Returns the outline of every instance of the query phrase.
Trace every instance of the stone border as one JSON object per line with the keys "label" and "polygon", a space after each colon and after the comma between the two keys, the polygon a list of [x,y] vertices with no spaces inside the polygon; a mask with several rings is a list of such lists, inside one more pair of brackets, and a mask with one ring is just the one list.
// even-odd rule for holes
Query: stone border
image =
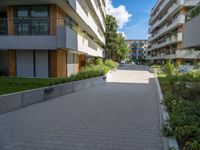
{"label": "stone border", "polygon": [[107,76],[112,72],[109,72],[106,76],[102,76],[94,78],[87,79],[78,81],[61,84],[52,86],[46,87],[30,90],[19,92],[8,94],[0,96],[0,114],[6,113],[12,111],[25,107],[38,103],[42,102],[61,96],[80,91],[93,87],[100,85],[104,85],[106,84],[106,80]]}
{"label": "stone border", "polygon": [[[159,81],[157,77],[157,75],[154,71],[154,75],[156,84],[156,89],[158,93],[159,101],[160,121],[161,126],[164,123],[169,119],[169,115],[164,105],[164,99],[162,91],[160,85]],[[174,150],[179,150],[178,144],[177,140],[173,137],[172,136],[168,137],[164,137],[163,135],[163,146],[164,150],[169,150],[171,148]]]}

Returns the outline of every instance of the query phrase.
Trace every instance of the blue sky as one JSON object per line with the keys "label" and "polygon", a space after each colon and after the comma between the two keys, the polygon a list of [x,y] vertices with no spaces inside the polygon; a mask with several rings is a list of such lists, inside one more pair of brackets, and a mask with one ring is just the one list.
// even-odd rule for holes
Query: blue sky
{"label": "blue sky", "polygon": [[[112,6],[108,6],[112,9],[114,9],[114,11],[111,11],[111,15],[112,13],[118,20],[119,24],[122,24],[121,27],[120,31],[124,32],[125,36],[126,34],[126,39],[147,39],[148,37],[148,22],[151,8],[153,7],[156,2],[156,0],[106,0],[110,2]],[[120,17],[121,14],[121,19]]]}

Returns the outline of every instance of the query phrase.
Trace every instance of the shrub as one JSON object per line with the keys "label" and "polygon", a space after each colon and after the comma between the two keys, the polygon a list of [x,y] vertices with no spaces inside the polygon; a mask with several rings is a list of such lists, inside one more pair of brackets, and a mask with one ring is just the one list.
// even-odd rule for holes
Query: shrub
{"label": "shrub", "polygon": [[184,146],[183,150],[200,150],[200,142],[199,142],[195,140],[191,142],[190,141],[186,142],[185,146]]}
{"label": "shrub", "polygon": [[103,65],[103,59],[102,58],[98,58],[95,60],[95,64],[98,65]]}
{"label": "shrub", "polygon": [[168,60],[164,67],[164,72],[169,76],[174,75],[176,70],[174,65],[172,64],[171,60]]}
{"label": "shrub", "polygon": [[117,62],[110,60],[105,60],[105,63],[104,64],[112,69],[117,68],[119,64]]}
{"label": "shrub", "polygon": [[[180,148],[186,150],[199,150],[200,138],[200,93],[199,89],[200,89],[199,85],[200,79],[200,72],[192,72],[185,74],[172,73],[169,71],[170,76],[159,76],[159,79],[160,83],[164,96],[164,103],[169,113],[169,122],[171,129],[172,134],[177,138]],[[162,127],[162,131],[164,135],[169,135],[170,131],[169,129],[170,129],[168,124],[164,124]],[[186,88],[185,85],[186,83],[191,86],[188,88]]]}
{"label": "shrub", "polygon": [[162,123],[161,130],[162,134],[167,137],[167,136],[171,136],[173,134],[172,131],[172,130],[168,121],[166,122],[163,124]]}

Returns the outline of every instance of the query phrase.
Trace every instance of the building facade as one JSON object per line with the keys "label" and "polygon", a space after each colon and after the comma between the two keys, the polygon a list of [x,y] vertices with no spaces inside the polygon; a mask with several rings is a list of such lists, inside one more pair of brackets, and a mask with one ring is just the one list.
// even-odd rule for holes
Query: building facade
{"label": "building facade", "polygon": [[[197,50],[200,50],[200,19],[200,2],[198,5],[186,14],[186,23],[184,25],[184,30],[183,34],[188,36],[184,36],[183,39],[183,47],[189,49],[190,49],[195,52],[196,52],[196,56],[200,57],[200,51]],[[188,55],[190,55],[189,53]]]}
{"label": "building facade", "polygon": [[[197,54],[198,49],[195,50],[197,51],[192,51],[188,49],[183,46],[183,36],[187,37],[187,34],[183,34],[184,30],[184,25],[186,21],[186,14],[199,3],[200,0],[158,0],[154,7],[152,9],[150,18],[149,23],[150,26],[149,31],[150,36],[149,39],[148,54],[147,59],[159,63],[163,63],[167,60],[169,59],[173,60],[174,63],[178,63],[182,64],[190,62],[194,62],[200,58]],[[192,55],[188,55],[189,52]]]}
{"label": "building facade", "polygon": [[0,3],[0,75],[27,77],[66,77],[77,73],[81,67],[85,65],[87,57],[104,57],[104,49],[102,48],[105,44],[105,39],[104,35],[105,29],[105,20],[106,14],[105,5],[105,0],[38,0],[1,0]]}
{"label": "building facade", "polygon": [[141,59],[145,59],[146,55],[147,45],[148,47],[148,41],[146,40],[125,40],[125,41],[127,44],[129,48],[128,59],[133,60],[133,61],[136,60]]}

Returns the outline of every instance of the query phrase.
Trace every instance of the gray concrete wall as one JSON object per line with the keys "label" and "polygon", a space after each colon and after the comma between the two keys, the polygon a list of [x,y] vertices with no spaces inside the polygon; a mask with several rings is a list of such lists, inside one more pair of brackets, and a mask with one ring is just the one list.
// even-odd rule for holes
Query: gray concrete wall
{"label": "gray concrete wall", "polygon": [[75,92],[81,91],[85,89],[97,86],[106,84],[106,82],[105,78],[101,76],[102,77],[93,78],[79,81],[68,83],[58,85],[37,89],[21,92],[0,96],[0,114],[12,111],[35,104],[41,102],[49,100],[53,98],[61,96]]}
{"label": "gray concrete wall", "polygon": [[183,47],[186,48],[195,47],[199,47],[200,49],[200,15],[196,17],[189,21],[190,22],[185,23],[184,27],[183,42]]}

